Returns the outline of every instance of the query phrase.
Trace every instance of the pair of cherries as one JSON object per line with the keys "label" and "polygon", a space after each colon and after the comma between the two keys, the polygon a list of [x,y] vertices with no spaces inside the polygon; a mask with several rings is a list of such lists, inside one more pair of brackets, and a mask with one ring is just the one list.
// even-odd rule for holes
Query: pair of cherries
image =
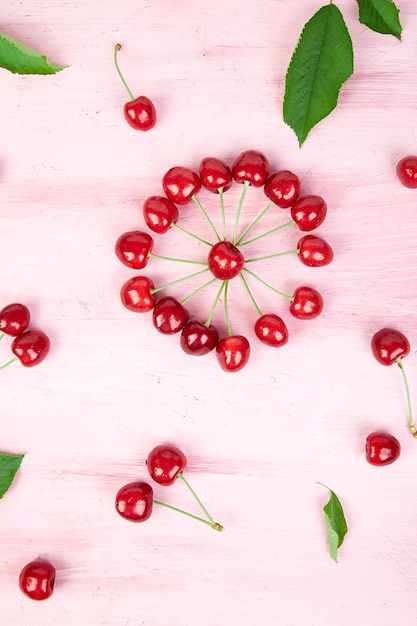
{"label": "pair of cherries", "polygon": [[11,348],[14,357],[9,361],[0,367],[1,370],[16,360],[20,360],[21,364],[26,367],[32,367],[42,362],[49,352],[50,346],[50,341],[48,336],[42,331],[28,328],[30,321],[30,311],[26,305],[19,303],[12,303],[4,307],[0,312],[0,341],[6,335],[13,337]]}
{"label": "pair of cherries", "polygon": [[[410,351],[410,344],[408,338],[401,332],[392,328],[387,327],[381,329],[374,334],[371,340],[371,347],[373,355],[379,363],[385,366],[389,366],[396,364],[400,367],[405,385],[408,405],[409,417],[409,429],[413,437],[417,438],[417,430],[414,423],[410,398],[409,386],[405,372],[402,359],[408,355]],[[390,434],[380,431],[376,431],[369,434],[366,439],[366,459],[371,465],[382,466],[389,465],[399,458],[401,450],[401,445],[397,438]]]}
{"label": "pair of cherries", "polygon": [[223,531],[224,527],[215,521],[185,478],[183,472],[187,464],[187,459],[184,453],[176,447],[171,445],[158,445],[147,455],[146,464],[150,477],[158,484],[165,487],[173,485],[175,481],[180,479],[186,486],[204,513],[205,519],[161,501],[155,500],[153,487],[147,481],[134,481],[126,484],[118,490],[115,499],[115,508],[119,515],[126,520],[138,523],[148,520],[152,514],[154,505],[157,504],[190,517],[203,523],[218,531]]}

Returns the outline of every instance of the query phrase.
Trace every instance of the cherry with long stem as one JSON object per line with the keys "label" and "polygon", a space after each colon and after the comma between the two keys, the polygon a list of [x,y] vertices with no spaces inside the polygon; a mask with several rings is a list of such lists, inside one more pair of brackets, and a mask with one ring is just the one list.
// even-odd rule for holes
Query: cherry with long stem
{"label": "cherry with long stem", "polygon": [[413,413],[411,401],[411,396],[407,377],[405,371],[402,359],[399,356],[396,361],[401,371],[405,387],[408,408],[409,418],[409,428],[411,433],[414,438],[417,438],[417,429],[414,423]]}

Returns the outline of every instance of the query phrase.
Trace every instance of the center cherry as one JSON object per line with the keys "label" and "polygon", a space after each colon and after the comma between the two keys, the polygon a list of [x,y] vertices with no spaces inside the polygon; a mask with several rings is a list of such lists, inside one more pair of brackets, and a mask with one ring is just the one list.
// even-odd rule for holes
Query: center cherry
{"label": "center cherry", "polygon": [[243,255],[237,247],[230,242],[226,241],[221,241],[212,246],[208,256],[208,265],[210,270],[215,277],[221,280],[229,280],[237,276],[241,271],[245,262]]}

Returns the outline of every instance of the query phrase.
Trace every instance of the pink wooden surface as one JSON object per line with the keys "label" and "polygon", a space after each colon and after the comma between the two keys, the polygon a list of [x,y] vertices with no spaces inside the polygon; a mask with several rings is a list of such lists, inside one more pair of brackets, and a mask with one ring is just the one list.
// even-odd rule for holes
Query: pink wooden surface
{"label": "pink wooden surface", "polygon": [[[416,152],[417,11],[413,0],[398,0],[404,30],[402,42],[372,32],[358,23],[356,1],[338,0],[353,39],[356,72],[343,89],[338,109],[313,130],[301,150],[281,114],[285,71],[302,26],[323,2],[315,1],[109,1],[38,2],[10,0],[1,10],[2,30],[69,67],[53,77],[20,77],[0,70],[1,86],[1,305],[22,300],[31,308],[34,324],[49,333],[53,347],[46,361],[29,371],[16,364],[1,372],[1,451],[27,454],[13,487],[1,502],[0,612],[2,624],[25,626],[196,626],[288,626],[415,625],[417,583],[415,469],[417,444],[408,433],[405,396],[399,369],[381,367],[370,354],[369,337],[382,326],[393,325],[407,334],[413,347],[406,363],[413,401],[417,402],[416,268],[415,221],[417,193],[399,185],[394,165],[401,156]],[[292,257],[264,264],[261,276],[289,290],[303,281],[318,287],[327,302],[322,316],[308,323],[289,318],[281,299],[256,288],[263,306],[283,311],[291,333],[289,344],[276,352],[255,342],[251,325],[255,311],[247,298],[238,312],[232,305],[233,325],[253,342],[250,364],[238,374],[223,374],[212,357],[193,358],[180,351],[177,337],[162,337],[152,327],[149,315],[137,316],[122,307],[118,294],[121,284],[134,273],[120,264],[113,253],[114,242],[123,231],[143,227],[141,204],[148,195],[160,193],[162,173],[175,164],[197,168],[202,157],[212,155],[230,162],[249,147],[265,152],[273,169],[292,169],[301,177],[304,192],[324,195],[330,210],[320,232],[335,248],[334,264],[322,269],[307,269]],[[126,481],[147,477],[143,459],[154,445],[169,441],[182,448],[189,460],[187,476],[215,517],[227,528],[223,535],[160,508],[145,525],[128,524],[113,511],[114,494]],[[127,97],[111,63],[115,42],[123,44],[120,62],[131,88],[154,99],[160,120],[153,130],[143,135],[127,127],[120,110]],[[18,591],[17,578],[22,565],[41,554],[58,567],[54,596],[42,604],[28,600]],[[344,502],[349,531],[337,565],[329,558],[322,508],[328,495],[315,481],[329,484]],[[388,468],[373,468],[364,459],[364,438],[373,429],[389,430],[402,442],[402,457]],[[194,257],[202,247],[173,231],[158,241],[158,253]],[[155,488],[156,497],[198,512],[179,483],[170,489]],[[265,205],[265,199],[250,188],[241,222],[247,225]],[[200,215],[191,207],[184,219],[185,227],[208,229]],[[258,244],[261,253],[276,242],[294,245],[296,234],[289,230],[278,239]],[[159,282],[169,277],[172,267],[155,262],[148,269]],[[0,343],[4,361],[8,358],[8,337]],[[180,285],[170,292],[183,297],[188,287]],[[216,197],[206,195],[208,205],[217,211]],[[232,189],[231,209],[240,190]]]}

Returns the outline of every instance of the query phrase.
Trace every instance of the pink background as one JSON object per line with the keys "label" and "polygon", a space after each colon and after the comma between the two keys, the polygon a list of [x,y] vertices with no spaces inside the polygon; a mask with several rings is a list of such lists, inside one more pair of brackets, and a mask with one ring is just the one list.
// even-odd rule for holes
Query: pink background
{"label": "pink background", "polygon": [[[342,89],[338,109],[313,130],[301,149],[281,113],[285,73],[302,26],[323,3],[319,1],[109,1],[38,2],[10,0],[1,10],[2,30],[69,67],[54,77],[18,76],[1,69],[1,209],[0,218],[1,306],[20,300],[31,308],[33,325],[49,333],[53,345],[46,361],[29,371],[17,363],[1,372],[2,452],[27,453],[14,485],[1,501],[0,613],[2,624],[25,626],[196,626],[329,626],[374,626],[415,626],[417,579],[415,469],[417,445],[408,432],[406,399],[399,369],[381,367],[370,354],[370,338],[381,326],[393,326],[406,333],[413,348],[406,362],[413,402],[417,402],[416,322],[417,285],[416,192],[401,186],[394,173],[397,159],[416,150],[417,11],[414,0],[398,0],[404,30],[402,42],[373,32],[358,23],[356,1],[338,0],[355,46],[355,73]],[[267,262],[255,270],[285,292],[305,282],[318,288],[326,300],[322,316],[306,323],[291,317],[285,301],[255,284],[254,291],[261,307],[282,314],[289,326],[290,342],[277,351],[256,343],[252,328],[256,313],[249,299],[230,289],[233,330],[247,335],[253,348],[249,365],[238,374],[223,373],[212,355],[196,359],[181,352],[177,336],[163,337],[153,328],[150,315],[135,315],[122,307],[118,289],[134,272],[119,263],[113,251],[116,238],[126,230],[145,228],[140,207],[147,196],[161,193],[161,176],[174,164],[197,168],[203,156],[217,156],[230,164],[243,149],[262,150],[274,169],[291,169],[301,177],[303,192],[323,195],[330,211],[319,231],[335,249],[335,261],[326,268],[308,269],[293,256]],[[169,441],[188,456],[186,475],[214,517],[226,527],[224,534],[159,507],[143,525],[128,524],[114,512],[114,494],[127,481],[147,478],[144,461],[152,446]],[[113,45],[121,42],[120,64],[133,91],[152,97],[158,111],[158,125],[148,133],[135,132],[125,122],[121,111],[127,95],[113,67]],[[54,596],[44,603],[34,603],[19,592],[17,580],[22,565],[39,555],[51,560],[58,570]],[[349,530],[336,565],[329,557],[322,507],[328,496],[317,480],[334,489],[344,505]],[[375,468],[365,462],[365,435],[378,428],[393,433],[402,443],[401,459],[387,468]],[[154,240],[156,253],[193,258],[208,251],[191,239],[173,231]],[[169,489],[155,486],[155,497],[199,513],[181,483]],[[295,247],[298,237],[294,229],[258,242],[257,252]],[[242,229],[266,206],[262,193],[250,188],[242,215]],[[177,266],[152,260],[146,271],[159,284],[180,273]],[[183,226],[207,234],[209,229],[195,206],[184,209]],[[234,186],[227,197],[231,225],[240,188]],[[207,310],[210,294],[190,302],[190,310]],[[209,211],[219,211],[216,196],[201,194]],[[168,293],[183,298],[190,288],[180,283]],[[10,339],[1,342],[2,362],[8,360]],[[224,327],[221,305],[215,319]]]}

